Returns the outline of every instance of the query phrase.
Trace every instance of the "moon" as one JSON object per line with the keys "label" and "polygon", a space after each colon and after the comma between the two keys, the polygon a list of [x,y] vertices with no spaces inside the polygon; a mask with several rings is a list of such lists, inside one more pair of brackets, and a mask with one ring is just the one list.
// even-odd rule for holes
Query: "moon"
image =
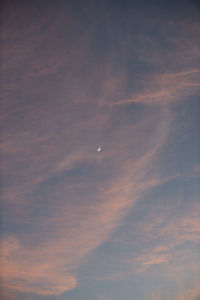
{"label": "moon", "polygon": [[100,146],[99,148],[98,146],[97,152],[100,152],[101,150]]}

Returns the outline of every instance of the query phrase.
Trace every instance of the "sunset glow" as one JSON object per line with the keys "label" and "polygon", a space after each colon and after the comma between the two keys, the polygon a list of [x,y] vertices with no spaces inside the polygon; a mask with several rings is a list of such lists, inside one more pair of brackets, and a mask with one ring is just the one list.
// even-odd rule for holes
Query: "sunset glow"
{"label": "sunset glow", "polygon": [[3,300],[200,300],[199,234],[200,230],[199,182],[200,172],[200,89],[200,7],[197,1],[160,1],[156,0],[128,1],[35,0],[6,0],[2,2],[1,25],[1,168],[1,234],[0,273],[1,295]]}

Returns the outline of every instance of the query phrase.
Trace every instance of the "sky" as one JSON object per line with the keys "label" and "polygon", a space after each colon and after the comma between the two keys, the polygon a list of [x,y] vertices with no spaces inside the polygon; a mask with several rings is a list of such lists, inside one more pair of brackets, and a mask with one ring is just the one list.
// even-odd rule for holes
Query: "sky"
{"label": "sky", "polygon": [[191,0],[173,1],[143,0],[137,1],[91,0],[42,0],[28,1],[2,0],[1,5],[1,131],[1,228],[0,275],[1,295],[4,300],[200,300],[199,281],[200,277],[199,250],[200,212],[199,206],[200,148],[199,130],[200,126],[200,7],[198,1]]}

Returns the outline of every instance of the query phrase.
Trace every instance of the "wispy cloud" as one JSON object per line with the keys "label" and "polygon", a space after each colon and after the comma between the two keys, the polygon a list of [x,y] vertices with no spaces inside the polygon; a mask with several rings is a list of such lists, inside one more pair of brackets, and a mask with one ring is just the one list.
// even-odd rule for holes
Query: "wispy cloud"
{"label": "wispy cloud", "polygon": [[[2,188],[3,210],[2,220],[4,225],[1,265],[2,269],[1,280],[3,286],[8,289],[45,295],[57,295],[76,288],[79,269],[97,248],[110,239],[122,223],[123,219],[144,195],[150,189],[170,181],[177,177],[177,173],[161,175],[159,159],[173,128],[174,116],[170,106],[171,102],[180,102],[184,97],[197,92],[200,71],[197,67],[185,65],[178,71],[171,68],[177,57],[176,45],[170,44],[173,50],[169,69],[164,54],[149,58],[143,53],[139,56],[140,42],[148,43],[142,33],[135,35],[138,46],[133,49],[136,60],[151,60],[153,65],[159,57],[157,72],[146,72],[136,78],[139,88],[132,86],[135,74],[123,69],[123,54],[125,50],[121,46],[122,62],[116,63],[118,54],[117,47],[107,49],[108,60],[98,52],[98,28],[106,18],[103,13],[96,22],[94,27],[87,24],[94,21],[93,13],[86,13],[87,19],[83,22],[77,22],[74,11],[70,14],[67,6],[54,18],[54,10],[41,8],[35,16],[29,6],[28,15],[34,20],[33,25],[26,16],[26,8],[11,6],[8,20],[4,21],[3,32],[4,45],[3,52],[3,69],[5,73],[2,79],[4,101],[2,118],[3,130],[2,157]],[[127,266],[113,276],[118,279],[125,274],[144,273],[156,265],[167,265],[171,262],[175,247],[179,246],[188,241],[197,242],[199,229],[196,222],[197,211],[195,206],[185,215],[170,219],[161,211],[156,215],[153,208],[146,212],[146,220],[135,225],[144,237],[149,240],[155,237],[161,240],[132,257],[122,259]],[[124,38],[120,35],[118,39],[119,45],[124,45]],[[98,154],[96,150],[99,146],[103,149]],[[131,235],[128,231],[124,244]],[[132,49],[131,40],[127,49]],[[180,33],[184,32],[182,23]]]}
{"label": "wispy cloud", "polygon": [[171,102],[184,100],[187,96],[194,93],[194,89],[198,90],[200,86],[200,69],[191,69],[193,70],[188,70],[176,73],[174,72],[170,74],[164,74],[162,73],[151,76],[153,77],[145,80],[145,86],[143,89],[142,93],[134,94],[129,98],[117,101],[110,104],[111,105],[122,105],[130,103],[151,104],[158,104],[165,105]]}
{"label": "wispy cloud", "polygon": [[[29,208],[26,214],[18,214],[16,224],[27,224],[30,228],[27,233],[22,231],[19,237],[7,235],[3,244],[3,278],[4,286],[26,292],[35,292],[43,294],[59,294],[76,286],[76,278],[75,271],[90,252],[107,240],[110,235],[120,223],[121,219],[138,198],[147,188],[152,187],[160,183],[158,179],[148,179],[146,175],[152,168],[152,163],[158,150],[162,147],[167,131],[168,121],[162,118],[159,129],[155,132],[156,138],[151,135],[151,140],[141,156],[136,149],[135,160],[132,151],[123,153],[125,147],[129,148],[133,143],[138,147],[137,130],[146,131],[148,125],[153,125],[157,118],[152,117],[149,122],[139,122],[137,129],[135,124],[123,127],[123,125],[118,133],[118,127],[112,129],[113,136],[106,144],[99,156],[95,149],[76,152],[55,160],[47,159],[48,167],[43,166],[36,171],[39,175],[27,177],[27,188],[31,188],[31,195],[28,189],[25,193],[20,195],[23,197],[22,206],[17,208],[22,210],[26,202]],[[133,129],[135,133],[134,140],[127,140],[126,145],[123,137],[123,147],[120,141],[122,132],[128,136]],[[31,152],[32,159],[39,166],[40,157]],[[80,177],[76,172],[77,168],[84,171],[90,169]],[[37,190],[43,190],[43,199],[37,197]],[[49,181],[54,188],[44,190]],[[58,181],[60,174],[67,177],[64,181]],[[74,172],[74,176],[68,179],[69,172]],[[92,176],[97,176],[96,180],[87,172],[92,172]],[[16,211],[14,202],[11,210]],[[115,138],[120,146],[115,145]],[[109,173],[106,165],[109,165]],[[12,194],[15,200],[16,194]],[[84,176],[89,177],[86,181]],[[100,183],[97,178],[101,178]],[[114,153],[111,149],[115,149]],[[90,192],[86,192],[89,188]]]}

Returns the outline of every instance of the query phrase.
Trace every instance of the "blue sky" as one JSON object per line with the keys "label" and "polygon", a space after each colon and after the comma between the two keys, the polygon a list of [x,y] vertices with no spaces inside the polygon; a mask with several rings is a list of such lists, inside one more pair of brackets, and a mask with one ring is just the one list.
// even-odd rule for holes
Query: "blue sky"
{"label": "blue sky", "polygon": [[1,295],[6,300],[198,300],[200,296],[198,287],[199,275],[199,181],[200,169],[199,112],[199,81],[200,77],[199,58],[199,4],[195,1],[66,1],[24,1],[4,0],[2,7],[1,42],[2,47],[1,56],[2,60],[1,83],[2,96],[1,115],[2,140],[1,145],[1,196],[2,200],[1,225]]}

